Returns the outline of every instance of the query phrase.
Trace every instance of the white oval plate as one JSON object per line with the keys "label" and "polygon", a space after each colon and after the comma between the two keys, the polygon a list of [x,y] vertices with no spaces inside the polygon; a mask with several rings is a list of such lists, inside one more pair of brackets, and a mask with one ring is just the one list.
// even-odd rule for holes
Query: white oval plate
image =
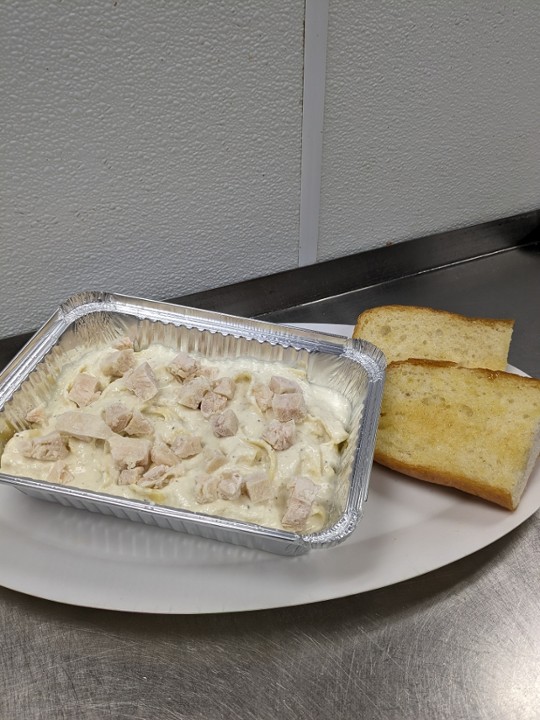
{"label": "white oval plate", "polygon": [[[125,611],[187,614],[254,610],[305,604],[355,594],[386,586],[426,573],[479,550],[517,527],[540,507],[540,463],[536,464],[518,509],[512,513],[463,493],[410,479],[377,465],[373,468],[369,499],[359,527],[343,545],[295,558],[286,558],[64,507],[30,498],[10,487],[0,485],[0,583],[6,587],[35,596],[75,605]],[[297,324],[325,332],[350,336],[352,325]]]}

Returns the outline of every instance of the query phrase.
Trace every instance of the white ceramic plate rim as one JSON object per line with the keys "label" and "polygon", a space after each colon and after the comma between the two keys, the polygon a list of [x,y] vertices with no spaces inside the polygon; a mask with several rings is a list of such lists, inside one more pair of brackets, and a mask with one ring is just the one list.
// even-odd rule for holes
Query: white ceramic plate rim
{"label": "white ceramic plate rim", "polygon": [[[122,611],[180,614],[235,612],[298,605],[352,595],[391,585],[424,574],[464,557],[496,541],[528,519],[540,506],[540,463],[536,464],[518,510],[512,513],[456,491],[415,481],[376,465],[373,469],[370,494],[364,517],[356,531],[343,545],[294,558],[285,558],[58,506],[30,498],[10,487],[0,486],[0,585],[38,597],[74,605]],[[350,336],[352,325],[298,324],[298,326]]]}

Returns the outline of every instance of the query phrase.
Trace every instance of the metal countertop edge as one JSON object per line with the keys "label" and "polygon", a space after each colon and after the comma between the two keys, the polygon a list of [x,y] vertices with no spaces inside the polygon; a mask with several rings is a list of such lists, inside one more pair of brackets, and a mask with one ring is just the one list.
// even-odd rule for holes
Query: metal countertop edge
{"label": "metal countertop edge", "polygon": [[491,255],[497,252],[529,246],[540,242],[540,209],[493,221],[396,243],[355,254],[200,292],[174,298],[170,302],[234,314],[243,314],[247,305],[253,317],[294,307],[300,305],[429,271]]}
{"label": "metal countertop edge", "polygon": [[[208,310],[215,310],[230,314],[245,315],[248,306],[250,316],[255,317],[396,280],[402,278],[489,256],[495,253],[540,244],[540,209],[492,221],[395,243],[335,259],[174,298],[152,298]],[[0,339],[0,368],[4,366],[32,336],[33,331]]]}

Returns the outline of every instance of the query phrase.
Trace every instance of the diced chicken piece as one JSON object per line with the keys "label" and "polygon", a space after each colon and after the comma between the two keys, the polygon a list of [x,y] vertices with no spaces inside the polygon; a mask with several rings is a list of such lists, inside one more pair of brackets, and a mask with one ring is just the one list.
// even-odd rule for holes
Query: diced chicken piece
{"label": "diced chicken piece", "polygon": [[108,424],[97,415],[86,412],[73,410],[65,412],[59,415],[55,419],[55,428],[60,432],[81,439],[97,439],[104,440],[111,436],[112,432]]}
{"label": "diced chicken piece", "polygon": [[117,484],[122,485],[126,485],[138,483],[142,476],[144,472],[144,468],[139,466],[129,469],[125,469],[120,472],[118,477]]}
{"label": "diced chicken piece", "polygon": [[179,397],[180,404],[189,408],[196,409],[198,408],[206,392],[208,392],[211,388],[208,379],[203,377],[196,377],[186,381],[182,387]]}
{"label": "diced chicken piece", "polygon": [[144,362],[136,368],[124,376],[125,386],[134,393],[137,397],[143,401],[147,401],[154,397],[157,393],[159,388],[153,371],[148,362]]}
{"label": "diced chicken piece", "polygon": [[214,384],[214,392],[225,397],[230,400],[233,399],[235,393],[236,387],[235,381],[230,377],[225,376],[218,379]]}
{"label": "diced chicken piece", "polygon": [[219,372],[217,368],[210,366],[206,366],[202,365],[197,371],[195,375],[207,378],[209,381],[214,382],[216,379]]}
{"label": "diced chicken piece", "polygon": [[68,394],[69,399],[76,403],[80,407],[85,407],[95,400],[100,396],[99,386],[99,382],[97,378],[90,374],[82,372],[76,377]]}
{"label": "diced chicken piece", "polygon": [[277,419],[281,422],[287,422],[291,420],[301,421],[306,417],[307,411],[306,405],[302,393],[295,393],[275,394],[272,403],[272,408]]}
{"label": "diced chicken piece", "polygon": [[172,444],[172,450],[177,457],[181,459],[186,459],[194,456],[198,454],[202,451],[202,445],[200,436],[188,435],[183,435],[176,438]]}
{"label": "diced chicken piece", "polygon": [[184,352],[179,352],[167,366],[167,370],[176,378],[182,380],[194,375],[200,369],[200,362],[196,360],[188,354]]}
{"label": "diced chicken piece", "polygon": [[263,413],[271,407],[272,401],[274,394],[267,385],[261,383],[257,383],[253,388],[252,393],[258,406]]}
{"label": "diced chicken piece", "polygon": [[118,350],[133,349],[133,343],[132,339],[127,336],[124,336],[115,341],[112,345],[113,348]]}
{"label": "diced chicken piece", "polygon": [[295,438],[295,424],[293,420],[283,423],[273,419],[266,427],[261,437],[272,446],[277,451],[283,451],[289,448],[293,445]]}
{"label": "diced chicken piece", "polygon": [[114,403],[106,408],[104,414],[104,419],[107,424],[114,432],[119,433],[124,431],[132,417],[132,410],[122,403]]}
{"label": "diced chicken piece", "polygon": [[64,461],[60,460],[55,462],[50,471],[47,477],[48,481],[60,484],[67,484],[73,481],[74,477],[68,465]]}
{"label": "diced chicken piece", "polygon": [[291,499],[288,503],[286,511],[282,518],[282,526],[287,529],[299,530],[303,527],[311,511],[311,504],[303,503],[295,499]]}
{"label": "diced chicken piece", "polygon": [[26,457],[39,460],[52,461],[56,461],[66,457],[70,453],[59,432],[52,432],[41,437],[30,439],[23,443],[21,448],[22,454]]}
{"label": "diced chicken piece", "polygon": [[243,481],[242,476],[237,472],[225,472],[220,477],[217,489],[217,496],[223,499],[228,500],[237,499],[240,495],[242,489]]}
{"label": "diced chicken piece", "polygon": [[178,458],[168,445],[161,441],[156,441],[152,447],[151,452],[151,461],[157,465],[165,465],[172,466],[178,463]]}
{"label": "diced chicken piece", "polygon": [[32,409],[26,414],[26,420],[31,423],[35,424],[39,423],[43,423],[46,419],[45,409],[42,405]]}
{"label": "diced chicken piece", "polygon": [[195,498],[198,503],[203,504],[212,502],[217,499],[217,490],[219,482],[219,478],[215,476],[201,476],[195,482]]}
{"label": "diced chicken piece", "polygon": [[287,504],[287,508],[282,520],[282,524],[285,528],[300,529],[304,526],[306,521],[309,516],[318,488],[307,476],[299,476],[294,479],[290,486],[290,495]]}
{"label": "diced chicken piece", "polygon": [[271,377],[270,381],[269,386],[272,391],[277,394],[292,393],[297,393],[302,391],[298,383],[290,379],[280,376],[276,375]]}
{"label": "diced chicken piece", "polygon": [[254,473],[245,477],[244,482],[245,490],[250,500],[255,503],[263,502],[272,498],[274,494],[271,481],[269,477],[266,473],[258,472],[260,473]]}
{"label": "diced chicken piece", "polygon": [[169,474],[170,472],[170,467],[166,465],[158,465],[151,468],[143,474],[141,478],[136,482],[139,486],[143,487],[159,489],[169,484],[172,478]]}
{"label": "diced chicken piece", "polygon": [[288,486],[290,491],[290,498],[298,500],[305,503],[312,504],[317,494],[319,488],[310,478],[304,475],[294,477]]}
{"label": "diced chicken piece", "polygon": [[207,473],[211,473],[218,469],[226,463],[227,459],[226,455],[222,452],[218,450],[219,451],[213,451],[209,454],[206,469]]}
{"label": "diced chicken piece", "polygon": [[150,446],[150,442],[145,439],[127,438],[117,435],[111,435],[108,440],[112,458],[116,466],[122,469],[126,468],[129,469],[139,466],[148,466],[149,462]]}
{"label": "diced chicken piece", "polygon": [[233,410],[229,409],[222,413],[215,415],[210,419],[210,423],[215,436],[218,437],[230,437],[235,435],[239,426],[238,419]]}
{"label": "diced chicken piece", "polygon": [[125,433],[131,436],[151,435],[154,431],[153,425],[139,410],[134,410],[131,418],[128,424],[125,428]]}
{"label": "diced chicken piece", "polygon": [[208,391],[204,395],[200,405],[200,409],[203,417],[208,418],[212,415],[221,412],[226,406],[228,401],[226,397],[217,393],[212,391]]}
{"label": "diced chicken piece", "polygon": [[102,362],[100,367],[103,373],[106,375],[114,377],[122,377],[125,373],[133,368],[135,364],[135,355],[133,349],[122,349],[114,352],[105,357]]}

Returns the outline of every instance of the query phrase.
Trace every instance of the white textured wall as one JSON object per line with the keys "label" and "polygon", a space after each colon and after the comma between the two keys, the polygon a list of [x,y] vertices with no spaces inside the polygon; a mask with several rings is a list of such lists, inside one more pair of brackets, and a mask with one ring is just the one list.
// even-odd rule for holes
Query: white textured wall
{"label": "white textured wall", "polygon": [[318,260],[323,260],[438,231],[465,226],[540,207],[540,2],[529,0],[444,0],[361,0],[330,0]]}
{"label": "white textured wall", "polygon": [[102,0],[14,0],[1,3],[0,31],[1,97],[1,235],[0,336],[37,327],[69,294],[85,288],[98,288],[157,298],[170,297],[296,266],[299,214],[304,3],[255,0],[216,1]]}
{"label": "white textured wall", "polygon": [[[297,266],[301,215],[309,232],[303,239],[305,256],[323,260],[433,232],[471,224],[540,207],[540,3],[530,0],[466,2],[462,0],[329,0],[326,88],[320,206],[312,199],[301,208],[301,178],[304,0],[5,0],[0,3],[1,130],[0,187],[1,238],[0,336],[36,328],[70,293],[91,287],[157,298],[171,297]],[[327,0],[307,0],[308,11],[316,5],[319,21]]]}

